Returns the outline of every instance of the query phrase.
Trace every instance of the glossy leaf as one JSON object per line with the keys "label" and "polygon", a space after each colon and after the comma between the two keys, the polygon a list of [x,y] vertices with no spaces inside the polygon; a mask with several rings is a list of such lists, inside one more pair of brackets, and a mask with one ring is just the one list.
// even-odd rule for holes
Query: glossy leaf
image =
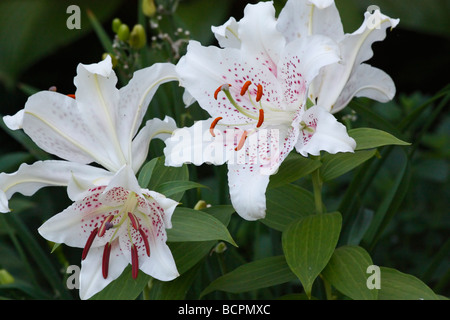
{"label": "glossy leaf", "polygon": [[419,279],[411,275],[403,273],[395,269],[384,267],[380,267],[381,289],[380,287],[378,298],[380,300],[438,300],[439,298],[432,290]]}
{"label": "glossy leaf", "polygon": [[410,143],[404,141],[399,139],[387,132],[381,130],[370,128],[356,128],[348,131],[349,136],[355,139],[357,145],[355,150],[359,150],[370,149],[379,147],[387,145],[410,145]]}
{"label": "glossy leaf", "polygon": [[316,278],[323,270],[332,256],[338,240],[341,228],[342,220],[340,213],[334,212],[335,213],[318,214],[312,215],[293,221],[282,234],[282,246],[288,265],[300,280],[307,295],[311,297],[311,292],[312,286]]}
{"label": "glossy leaf", "polygon": [[172,217],[172,229],[167,229],[168,241],[172,242],[195,241],[224,240],[235,246],[237,246],[230,234],[226,226],[220,221],[211,215],[201,211],[187,208],[179,207],[175,211]]}
{"label": "glossy leaf", "polygon": [[205,188],[207,187],[203,185],[195,182],[189,181],[179,180],[175,180],[177,181],[169,181],[161,184],[154,190],[165,195],[166,197],[170,197],[175,194],[184,192],[185,191],[196,188]]}
{"label": "glossy leaf", "polygon": [[234,270],[218,278],[202,291],[201,297],[213,291],[218,290],[233,293],[240,293],[281,284],[296,279],[296,276],[292,272],[286,262],[284,256],[275,256],[251,262],[240,266]]}
{"label": "glossy leaf", "polygon": [[310,191],[295,185],[291,184],[268,190],[266,193],[266,204],[267,206],[265,219],[259,220],[266,225],[276,230],[283,231],[290,223],[296,219],[304,217],[314,213],[315,211],[315,207],[313,194]]}
{"label": "glossy leaf", "polygon": [[326,280],[339,291],[350,298],[356,300],[376,300],[378,295],[378,289],[369,289],[367,285],[367,279],[370,274],[367,273],[367,268],[373,264],[371,257],[363,248],[356,246],[343,246],[335,250],[328,264],[321,274],[326,278]]}
{"label": "glossy leaf", "polygon": [[373,149],[374,150],[366,150],[356,151],[353,153],[345,153],[329,154],[325,154],[322,158],[321,176],[323,181],[327,181],[332,180],[350,171],[371,158],[376,154],[377,150]]}
{"label": "glossy leaf", "polygon": [[137,298],[144,288],[148,283],[151,278],[150,276],[140,271],[136,280],[132,278],[132,271],[131,265],[128,265],[117,279],[113,281],[106,287],[101,291],[89,299],[94,300],[133,300]]}
{"label": "glossy leaf", "polygon": [[299,154],[295,152],[291,152],[291,154],[284,160],[276,174],[271,176],[269,184],[268,189],[274,188],[293,182],[307,175],[317,169],[322,165],[320,161],[304,157]]}

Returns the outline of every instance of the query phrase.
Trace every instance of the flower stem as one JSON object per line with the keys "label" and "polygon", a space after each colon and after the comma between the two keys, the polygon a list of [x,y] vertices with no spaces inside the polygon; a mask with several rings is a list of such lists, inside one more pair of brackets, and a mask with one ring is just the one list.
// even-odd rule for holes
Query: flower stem
{"label": "flower stem", "polygon": [[322,188],[323,182],[320,176],[320,172],[319,169],[317,169],[311,173],[312,182],[313,186],[313,189],[315,204],[316,213],[320,214],[323,213],[322,194]]}

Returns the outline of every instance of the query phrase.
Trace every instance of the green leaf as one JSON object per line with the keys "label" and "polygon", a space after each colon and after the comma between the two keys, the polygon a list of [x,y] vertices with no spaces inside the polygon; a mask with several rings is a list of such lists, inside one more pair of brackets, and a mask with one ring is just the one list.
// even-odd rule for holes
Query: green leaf
{"label": "green leaf", "polygon": [[291,184],[268,190],[266,193],[266,203],[267,207],[266,212],[266,217],[260,221],[271,228],[282,231],[294,220],[307,216],[315,212],[314,196],[310,191],[295,185]]}
{"label": "green leaf", "polygon": [[339,212],[319,214],[312,215],[296,220],[289,225],[282,235],[282,246],[288,265],[301,281],[307,295],[311,297],[311,289],[314,281],[326,266],[334,251],[339,237],[342,222],[342,218]]}
{"label": "green leaf", "polygon": [[[161,157],[151,160],[155,162],[154,165],[149,165],[146,170],[142,172],[142,178],[139,174],[141,180],[143,183],[147,181],[149,175],[150,177],[149,181],[147,185],[141,185],[141,187],[146,188],[150,190],[156,190],[162,185],[167,182],[176,181],[187,181],[189,178],[189,174],[188,169],[186,165],[179,167],[169,167],[164,165],[164,157]],[[171,199],[178,201],[182,198],[184,192],[179,192],[170,196]]]}
{"label": "green leaf", "polygon": [[155,158],[145,164],[140,170],[138,176],[138,181],[139,185],[143,188],[147,188],[150,182],[151,177],[154,169],[158,161],[158,158]]}
{"label": "green leaf", "polygon": [[292,272],[286,262],[285,256],[275,256],[251,262],[240,266],[234,270],[218,278],[209,284],[210,285],[203,290],[200,296],[201,297],[213,291],[218,290],[233,293],[240,293],[281,284],[296,279],[296,276]]}
{"label": "green leaf", "polygon": [[376,300],[378,295],[378,290],[374,289],[369,289],[367,286],[367,279],[368,277],[367,268],[373,264],[371,257],[363,248],[355,246],[344,246],[335,250],[328,264],[322,273],[326,280],[339,291],[350,298],[356,300]]}
{"label": "green leaf", "polygon": [[198,264],[196,266],[186,272],[182,274],[177,278],[171,281],[163,281],[152,279],[151,283],[151,287],[148,298],[150,300],[181,300],[185,298],[187,292],[190,288],[195,280],[201,266],[202,265]]}
{"label": "green leaf", "polygon": [[323,181],[327,181],[332,180],[344,174],[360,165],[371,158],[376,154],[377,150],[373,149],[374,150],[368,150],[356,151],[353,153],[348,153],[326,154],[322,157],[322,162],[323,164],[320,170]]}
{"label": "green leaf", "polygon": [[439,297],[425,284],[419,279],[411,275],[403,273],[395,269],[384,267],[380,267],[381,288],[378,295],[378,300],[439,300]]}
{"label": "green leaf", "polygon": [[151,278],[150,276],[140,271],[136,280],[132,278],[132,274],[131,265],[128,265],[117,279],[113,281],[101,291],[90,298],[92,300],[133,300],[137,298],[144,288],[148,283]]}
{"label": "green leaf", "polygon": [[307,158],[295,152],[291,152],[287,158],[283,162],[280,167],[278,171],[275,175],[270,176],[270,182],[267,189],[275,188],[292,182],[298,180],[298,179],[307,175],[317,169],[322,165],[320,161]]}
{"label": "green leaf", "polygon": [[387,145],[410,145],[410,143],[404,141],[399,139],[387,132],[381,130],[370,128],[358,128],[354,129],[350,129],[348,132],[349,136],[355,139],[357,145],[355,150],[359,150],[370,149],[379,147]]}
{"label": "green leaf", "polygon": [[235,246],[237,246],[230,234],[226,226],[220,221],[211,215],[201,211],[192,209],[179,207],[175,211],[172,217],[172,229],[167,229],[168,239],[169,242],[198,241],[223,240],[228,242]]}
{"label": "green leaf", "polygon": [[167,243],[173,255],[179,273],[182,274],[191,268],[195,265],[208,254],[210,253],[212,248],[218,242],[214,240],[210,241],[186,242],[169,242]]}
{"label": "green leaf", "polygon": [[363,238],[362,243],[364,247],[372,249],[375,245],[382,233],[396,213],[407,193],[411,176],[409,161],[405,154],[402,154],[401,162],[401,166],[393,184],[387,191],[385,196],[381,202],[366,233]]}
{"label": "green leaf", "polygon": [[36,1],[19,1],[8,0],[0,2],[0,29],[2,33],[0,41],[0,80],[8,86],[13,86],[15,82],[22,72],[41,59],[56,52],[60,48],[73,42],[88,34],[92,29],[86,14],[88,8],[95,14],[101,23],[113,14],[123,1],[117,0],[109,1],[106,7],[101,1],[79,0],[75,3],[80,7],[80,15],[81,29],[68,29],[66,23],[71,14],[66,12],[68,7],[71,3],[63,1],[44,0]]}
{"label": "green leaf", "polygon": [[195,188],[207,188],[207,187],[201,184],[195,182],[182,180],[177,180],[179,181],[171,181],[160,184],[155,190],[156,191],[163,194],[167,197],[169,197],[175,194],[185,192],[183,191],[189,190]]}

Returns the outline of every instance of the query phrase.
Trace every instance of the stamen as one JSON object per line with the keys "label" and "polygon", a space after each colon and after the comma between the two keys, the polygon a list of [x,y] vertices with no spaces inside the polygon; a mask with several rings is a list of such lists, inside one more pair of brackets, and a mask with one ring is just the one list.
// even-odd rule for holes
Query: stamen
{"label": "stamen", "polygon": [[259,102],[260,101],[263,94],[263,88],[261,84],[258,84],[257,87],[257,89],[256,102]]}
{"label": "stamen", "polygon": [[100,227],[98,232],[98,236],[101,237],[104,235],[107,230],[111,228],[111,224],[110,223],[112,219],[113,221],[114,215],[110,215],[105,218]]}
{"label": "stamen", "polygon": [[227,89],[232,86],[230,85],[232,84],[225,84],[223,85],[222,85],[215,90],[214,96],[215,100],[217,100],[219,92]]}
{"label": "stamen", "polygon": [[128,212],[128,216],[134,229],[137,230],[141,229],[140,228],[140,225],[138,220],[135,215],[134,215],[130,212]]}
{"label": "stamen", "polygon": [[249,86],[251,85],[251,81],[246,81],[243,86],[240,93],[241,96],[244,96],[246,92],[247,91]]}
{"label": "stamen", "polygon": [[146,251],[148,257],[150,257],[150,249],[148,239],[144,231],[140,228],[139,231],[142,238],[143,239]]}
{"label": "stamen", "polygon": [[219,121],[223,118],[221,117],[217,117],[211,124],[210,128],[210,132],[213,137],[215,137],[214,129],[218,122]]}
{"label": "stamen", "polygon": [[256,126],[258,128],[263,124],[264,120],[264,111],[263,109],[259,109],[259,117],[258,122]]}
{"label": "stamen", "polygon": [[135,279],[137,278],[139,269],[138,254],[136,247],[133,243],[131,246],[131,251],[132,269],[132,278]]}
{"label": "stamen", "polygon": [[94,239],[97,234],[98,230],[98,228],[95,228],[91,233],[89,237],[86,242],[85,246],[83,250],[81,259],[84,260],[86,257],[89,251]]}
{"label": "stamen", "polygon": [[235,151],[239,151],[243,146],[247,137],[248,133],[247,131],[244,131],[243,135],[241,137],[237,147],[236,146]]}
{"label": "stamen", "polygon": [[110,254],[111,250],[111,244],[108,242],[105,246],[104,248],[102,262],[102,272],[104,279],[106,279],[108,275],[109,263]]}

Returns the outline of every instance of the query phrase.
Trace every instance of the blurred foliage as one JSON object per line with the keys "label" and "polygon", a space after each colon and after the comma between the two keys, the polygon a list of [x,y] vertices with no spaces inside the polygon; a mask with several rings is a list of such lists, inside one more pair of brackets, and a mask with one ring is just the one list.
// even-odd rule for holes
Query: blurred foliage
{"label": "blurred foliage", "polygon": [[[351,32],[360,26],[363,13],[370,4],[378,5],[386,15],[400,18],[400,25],[387,35],[386,41],[374,45],[375,57],[369,62],[391,75],[398,88],[394,101],[383,104],[357,98],[339,115],[349,127],[370,127],[384,130],[401,139],[412,143],[412,147],[382,147],[377,157],[373,157],[359,168],[325,184],[323,197],[328,211],[349,209],[344,218],[343,241],[347,244],[361,244],[370,252],[374,264],[392,267],[420,278],[439,294],[450,296],[449,191],[449,157],[450,117],[448,111],[448,86],[441,91],[448,83],[447,75],[450,70],[450,1],[337,0],[346,31]],[[86,9],[90,9],[111,45],[115,39],[110,23],[117,17],[130,26],[146,21],[138,9],[140,1],[109,0],[105,1],[5,0],[0,3],[0,115],[12,114],[23,108],[28,95],[35,90],[45,90],[54,84],[60,92],[69,93],[74,91],[73,80],[77,63],[97,63],[106,49]],[[63,188],[47,188],[30,197],[15,196],[11,202],[16,214],[0,215],[0,269],[8,272],[15,282],[1,283],[0,298],[76,298],[78,293],[65,289],[66,265],[79,264],[81,249],[60,246],[50,255],[52,245],[45,242],[36,232],[41,223],[70,204]],[[240,248],[229,246],[224,250],[211,251],[211,243],[188,249],[202,254],[204,264],[190,269],[179,282],[187,291],[186,297],[196,299],[213,280],[247,262],[267,258],[276,266],[284,262],[272,257],[282,254],[281,233],[261,222],[248,222],[233,216],[227,221],[229,232]],[[176,10],[163,16],[157,29],[145,24],[148,46],[159,49],[147,52],[141,51],[135,68],[166,60],[168,55],[175,63],[169,42],[161,41],[159,30],[165,30],[172,37],[178,29],[189,31],[188,38],[198,40],[205,45],[215,43],[209,26],[222,24],[230,16],[241,19],[246,4],[254,1],[239,1],[184,0],[176,2]],[[225,167],[204,166],[189,169],[190,180],[210,187],[186,192],[182,200],[184,205],[192,208],[200,198],[214,205],[229,204]],[[162,117],[167,114],[176,118],[180,127],[206,116],[196,105],[186,110],[179,103],[182,91],[174,84],[163,85],[149,108],[148,117]],[[31,163],[44,157],[25,136],[1,130],[0,172],[13,172],[23,162]],[[366,230],[379,209],[380,203],[393,188],[404,190],[404,197],[398,201],[395,215],[390,216],[375,242],[370,242],[355,230]],[[207,292],[204,298],[272,298],[297,292],[298,279],[284,284],[243,293]],[[82,8],[81,30],[68,30],[65,25],[68,15],[65,10],[70,3]],[[153,280],[153,297],[159,297],[171,289]],[[310,178],[302,178],[286,189],[310,189]],[[150,157],[160,156],[162,143],[158,141],[152,144]],[[353,193],[352,181],[360,178],[365,190]],[[181,252],[187,249],[173,242],[170,249]],[[281,189],[275,189],[269,192],[275,201]],[[323,289],[316,284],[312,290],[323,296]],[[279,11],[286,2],[275,0],[276,7]],[[158,0],[158,4],[167,5],[172,0]],[[277,204],[273,199],[270,205],[276,208]],[[408,167],[404,167],[406,156]]]}

